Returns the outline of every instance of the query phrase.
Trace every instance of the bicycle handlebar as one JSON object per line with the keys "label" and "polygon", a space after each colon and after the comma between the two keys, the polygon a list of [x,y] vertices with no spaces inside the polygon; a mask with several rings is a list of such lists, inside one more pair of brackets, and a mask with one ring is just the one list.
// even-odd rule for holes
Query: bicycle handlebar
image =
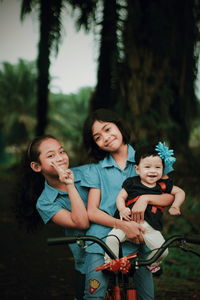
{"label": "bicycle handlebar", "polygon": [[[170,237],[162,244],[162,246],[161,247],[157,249],[155,254],[149,259],[138,259],[135,261],[135,265],[141,266],[145,266],[150,265],[155,262],[170,245],[177,241],[180,241],[188,243],[200,245],[200,239],[195,238],[191,237],[188,237],[184,235],[174,235]],[[199,254],[195,252],[195,253],[192,254],[196,254],[200,256],[200,254]]]}
{"label": "bicycle handlebar", "polygon": [[[155,254],[149,259],[141,259],[137,257],[136,259],[130,259],[131,264],[139,266],[145,266],[150,265],[155,262],[170,245],[177,241],[180,241],[193,244],[197,244],[200,245],[200,239],[183,235],[173,235],[166,240],[161,247],[157,249]],[[94,236],[68,236],[70,237],[65,237],[51,238],[47,239],[48,246],[49,245],[61,245],[71,243],[76,243],[80,245],[81,246],[84,241],[91,241],[98,244],[110,257],[111,259],[115,259],[117,258],[110,248],[109,248],[105,242],[98,238]],[[200,254],[192,252],[200,256]]]}
{"label": "bicycle handlebar", "polygon": [[98,244],[100,246],[101,246],[104,251],[108,254],[111,259],[115,259],[117,258],[110,248],[107,246],[105,242],[98,238],[94,236],[68,236],[70,237],[65,237],[51,238],[47,239],[48,245],[61,245],[71,243],[76,243],[80,245],[84,241],[91,241]]}

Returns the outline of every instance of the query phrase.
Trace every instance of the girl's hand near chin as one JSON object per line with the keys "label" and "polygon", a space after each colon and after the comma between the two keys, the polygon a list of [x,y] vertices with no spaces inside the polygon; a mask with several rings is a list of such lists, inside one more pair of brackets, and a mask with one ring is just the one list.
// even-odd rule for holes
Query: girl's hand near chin
{"label": "girl's hand near chin", "polygon": [[52,162],[51,165],[57,172],[59,177],[60,182],[67,184],[67,185],[74,184],[74,177],[73,172],[69,169],[64,169],[60,166],[59,166],[54,162]]}

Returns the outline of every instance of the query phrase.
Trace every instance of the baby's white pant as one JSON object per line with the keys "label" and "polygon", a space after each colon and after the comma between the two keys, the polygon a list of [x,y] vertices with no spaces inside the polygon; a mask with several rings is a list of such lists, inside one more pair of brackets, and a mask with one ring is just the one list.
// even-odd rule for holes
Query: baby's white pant
{"label": "baby's white pant", "polygon": [[[150,258],[154,255],[157,248],[161,247],[161,246],[165,241],[164,237],[163,236],[160,231],[156,230],[150,225],[145,221],[141,224],[145,230],[145,232],[143,235],[143,236],[145,243],[150,250],[154,250],[155,248],[155,251],[153,251],[149,254],[148,258]],[[166,249],[157,261],[151,265],[159,265],[164,258],[168,255],[168,249]]]}
{"label": "baby's white pant", "polygon": [[[145,232],[143,236],[145,243],[150,250],[153,250],[159,248],[165,241],[160,231],[156,230],[145,221],[141,224],[145,230]],[[126,234],[120,229],[113,228],[106,239],[106,243],[111,249],[116,256],[117,257],[119,257],[119,242],[123,242],[127,240]],[[163,259],[165,257],[169,254],[167,248],[164,253],[161,256],[153,265],[158,265]],[[106,253],[105,255],[105,263],[106,263],[110,262],[110,258]],[[152,251],[148,257],[149,258],[151,258],[154,254],[154,250],[153,253]]]}
{"label": "baby's white pant", "polygon": [[[127,240],[126,234],[120,229],[113,228],[109,233],[109,234],[106,239],[106,243],[112,251],[116,256],[118,259],[119,255],[119,245],[120,241],[121,243]],[[111,261],[111,259],[105,252],[104,260],[105,258],[105,263],[107,263]]]}

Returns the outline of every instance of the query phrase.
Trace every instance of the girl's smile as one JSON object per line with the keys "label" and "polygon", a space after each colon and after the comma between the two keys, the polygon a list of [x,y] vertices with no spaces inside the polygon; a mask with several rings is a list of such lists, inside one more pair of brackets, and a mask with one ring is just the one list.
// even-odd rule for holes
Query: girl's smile
{"label": "girl's smile", "polygon": [[150,156],[148,157],[142,158],[139,163],[136,167],[136,173],[140,176],[141,180],[142,183],[147,186],[151,187],[155,186],[157,181],[162,177],[163,173],[163,168],[162,159],[158,156]]}
{"label": "girl's smile", "polygon": [[108,122],[99,121],[95,121],[92,128],[93,135],[93,139],[100,149],[107,151],[112,152],[118,151],[121,146],[123,143],[123,138],[121,133],[117,126],[114,123]]}
{"label": "girl's smile", "polygon": [[39,158],[39,167],[44,176],[53,175],[57,175],[57,173],[52,165],[52,162],[56,164],[58,166],[64,169],[68,169],[69,165],[69,159],[67,154],[60,142],[54,139],[46,139],[40,144],[39,149],[40,153]]}

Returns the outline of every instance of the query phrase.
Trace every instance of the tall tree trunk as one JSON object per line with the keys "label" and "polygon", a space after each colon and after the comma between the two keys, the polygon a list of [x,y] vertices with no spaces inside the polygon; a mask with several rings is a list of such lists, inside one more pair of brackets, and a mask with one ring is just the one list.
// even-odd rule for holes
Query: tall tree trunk
{"label": "tall tree trunk", "polygon": [[192,117],[197,103],[194,93],[195,65],[194,52],[197,39],[197,30],[194,17],[194,9],[195,1],[191,1],[183,0],[181,3],[174,0],[170,1],[161,0],[157,1],[131,0],[127,0],[128,8],[127,10],[128,14],[125,25],[124,38],[125,51],[124,70],[122,75],[121,94],[122,98],[125,103],[127,111],[127,116],[131,121],[136,140],[153,142],[162,139],[169,140],[172,145],[182,149],[187,148],[191,126]]}
{"label": "tall tree trunk", "polygon": [[117,5],[116,0],[104,0],[103,19],[102,24],[101,39],[99,61],[97,77],[97,84],[95,92],[91,101],[91,109],[94,110],[98,108],[112,108],[116,101],[117,78],[118,70],[117,72],[118,64],[118,56],[117,41],[118,43],[117,34],[117,26],[118,20]]}
{"label": "tall tree trunk", "polygon": [[44,0],[41,1],[40,18],[40,36],[38,56],[37,63],[38,73],[37,88],[37,120],[36,135],[40,135],[44,134],[47,123],[48,104],[49,82],[50,52],[50,26],[51,22],[49,21],[51,18],[51,8],[50,10],[51,5],[49,4]]}
{"label": "tall tree trunk", "polygon": [[[171,68],[174,71],[175,83],[172,77],[171,80],[171,86],[174,90],[174,100],[170,108],[171,116],[176,125],[177,131],[170,134],[170,139],[173,144],[176,144],[177,139],[177,135],[178,135],[181,148],[184,147],[187,149],[190,136],[191,124],[196,112],[197,106],[197,101],[194,90],[195,84],[194,86],[197,71],[196,68],[198,57],[199,56],[195,57],[195,50],[198,32],[194,15],[195,7],[195,2],[191,1],[183,0],[180,8],[178,5],[176,6],[177,10],[179,8],[179,13],[176,18],[177,18],[176,27],[177,29],[174,34],[174,44],[178,39],[179,41],[176,46],[177,50],[174,54],[171,59]],[[176,62],[176,66],[174,66],[174,62]]]}

